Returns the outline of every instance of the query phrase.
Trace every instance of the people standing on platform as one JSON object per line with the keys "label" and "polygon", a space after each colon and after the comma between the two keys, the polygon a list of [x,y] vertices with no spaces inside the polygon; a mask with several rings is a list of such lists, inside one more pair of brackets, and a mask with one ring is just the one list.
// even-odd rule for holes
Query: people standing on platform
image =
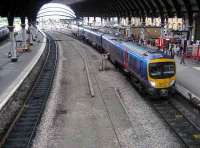
{"label": "people standing on platform", "polygon": [[178,57],[180,54],[180,45],[177,45],[177,47],[175,51],[175,53]]}
{"label": "people standing on platform", "polygon": [[181,46],[180,45],[179,55],[181,56],[183,51],[183,47]]}
{"label": "people standing on platform", "polygon": [[185,51],[181,45],[180,50],[181,59],[180,64],[185,64],[185,59],[186,49]]}
{"label": "people standing on platform", "polygon": [[175,54],[175,49],[172,49],[171,54],[171,58],[173,58],[174,60]]}
{"label": "people standing on platform", "polygon": [[175,50],[173,48],[175,47],[173,45],[170,47],[169,54],[173,59],[174,56],[173,51]]}

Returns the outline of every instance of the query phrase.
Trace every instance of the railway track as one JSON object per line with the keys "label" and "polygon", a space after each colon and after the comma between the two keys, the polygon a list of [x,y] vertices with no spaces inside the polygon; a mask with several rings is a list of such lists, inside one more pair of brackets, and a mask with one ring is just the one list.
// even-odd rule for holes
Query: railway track
{"label": "railway track", "polygon": [[[149,102],[151,106],[153,106],[156,111],[174,132],[179,138],[187,148],[200,148],[200,132],[198,128],[194,126],[194,124],[187,119],[182,112],[177,109],[170,100],[170,99],[167,100],[151,100],[143,94],[141,92],[142,97]],[[61,33],[69,37],[73,37],[70,35],[65,33]],[[122,71],[124,70],[119,70],[126,76],[127,76],[125,72]],[[121,145],[119,141],[118,139],[119,146],[120,145]],[[137,85],[136,87],[135,85],[136,89],[138,89]],[[109,116],[109,112],[107,110],[107,112]],[[171,98],[171,99],[175,99],[176,98]],[[133,83],[132,83],[133,85],[135,84]],[[117,133],[116,136],[117,138]]]}
{"label": "railway track", "polygon": [[[145,98],[154,108],[161,116],[162,118],[174,132],[179,138],[187,148],[200,148],[200,132],[198,128],[180,111],[171,103],[170,99],[174,99],[176,98],[171,98],[167,100],[151,100],[145,96],[143,92],[136,86],[138,90],[141,94],[141,96]],[[125,76],[127,76],[126,72],[123,71],[123,70],[119,70],[122,71]],[[182,95],[181,97],[183,97]],[[121,104],[123,104],[122,102]]]}
{"label": "railway track", "polygon": [[177,98],[178,97],[182,97],[182,99],[184,99],[183,96],[182,96],[178,93],[173,97],[169,97],[171,98],[162,100],[164,99],[157,100],[151,99],[142,92],[141,91],[138,87],[138,85],[134,83],[124,71],[120,69],[119,71],[124,75],[126,76],[133,86],[139,93],[147,102],[150,106],[152,106],[155,110],[161,117],[164,121],[172,130],[175,134],[185,146],[187,148],[200,148],[200,132],[199,128],[182,113],[172,102],[172,100]]}
{"label": "railway track", "polygon": [[[126,76],[133,86],[139,93],[147,102],[147,103],[151,105],[155,110],[167,124],[182,142],[185,146],[187,148],[200,148],[200,132],[198,127],[184,115],[184,113],[180,111],[181,110],[177,108],[172,101],[173,100],[177,98],[182,98],[182,100],[185,100],[185,98],[177,92],[172,98],[171,96],[167,99],[152,99],[147,96],[146,95],[130,77],[124,71],[120,69],[119,71],[124,75]],[[196,107],[194,106],[193,106],[194,108]]]}
{"label": "railway track", "polygon": [[47,48],[48,52],[46,60],[39,74],[37,79],[34,84],[27,98],[25,103],[15,119],[14,120],[5,136],[1,142],[0,148],[27,148],[31,146],[33,138],[34,138],[36,131],[37,126],[39,123],[46,104],[51,88],[56,68],[57,62],[58,51],[57,50],[57,46],[54,40],[48,35],[47,34],[48,40]]}
{"label": "railway track", "polygon": [[[110,112],[103,96],[103,95],[102,91],[103,92],[97,79],[95,75],[92,76],[98,89],[100,96],[101,99],[105,107],[105,110],[108,118],[110,122],[115,135],[115,137],[117,141],[119,148],[122,148],[122,143],[121,145],[120,139],[117,133],[118,133],[118,129],[114,126],[114,123],[111,117]],[[86,68],[87,74],[87,76],[89,72],[90,73],[88,65],[89,65],[88,62],[88,55],[87,50],[83,49],[82,52],[77,50],[76,51],[80,56],[81,57]],[[94,90],[91,79],[90,75],[88,76],[87,77],[89,86],[91,97],[95,97]],[[63,34],[71,38],[74,36],[67,35],[69,34]],[[90,65],[90,69],[93,69],[93,65]]]}
{"label": "railway track", "polygon": [[186,147],[191,148],[199,148],[200,146],[200,132],[197,127],[194,126],[192,122],[191,122],[185,117],[183,113],[182,113],[172,104],[170,100],[159,101],[157,100],[158,101],[153,100],[155,101],[150,101],[150,102],[158,113],[159,113],[164,120],[174,132],[185,145]]}

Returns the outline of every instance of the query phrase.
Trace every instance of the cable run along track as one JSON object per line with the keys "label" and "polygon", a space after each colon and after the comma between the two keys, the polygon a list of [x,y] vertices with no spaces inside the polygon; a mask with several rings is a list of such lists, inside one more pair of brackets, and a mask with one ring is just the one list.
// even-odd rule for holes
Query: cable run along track
{"label": "cable run along track", "polygon": [[0,144],[0,147],[5,148],[26,148],[31,147],[32,141],[34,137],[43,112],[51,89],[56,69],[58,57],[58,51],[57,46],[55,42],[52,37],[47,34],[47,41],[48,41],[46,49],[48,53],[47,56],[46,60],[39,74],[37,79],[34,84],[27,98],[25,103],[15,119],[12,124],[5,136],[5,137],[2,142],[2,147]]}

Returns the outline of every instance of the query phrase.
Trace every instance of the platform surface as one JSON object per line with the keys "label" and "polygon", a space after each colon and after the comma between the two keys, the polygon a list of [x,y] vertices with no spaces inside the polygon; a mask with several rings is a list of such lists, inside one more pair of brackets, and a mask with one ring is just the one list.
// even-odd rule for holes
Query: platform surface
{"label": "platform surface", "polygon": [[180,64],[180,58],[178,57],[176,57],[177,73],[177,84],[183,87],[191,92],[195,95],[200,98],[200,62],[192,60],[193,59],[185,59],[185,64]]}
{"label": "platform surface", "polygon": [[[40,33],[38,33],[38,35],[37,42],[34,42],[32,47],[30,47],[31,51],[18,54],[18,62],[11,62],[11,60],[12,59],[8,58],[8,53],[10,50],[10,48],[11,46],[9,41],[7,41],[0,46],[0,92],[0,109],[2,108],[5,103],[8,98],[9,94],[10,96],[12,92],[23,79],[24,75],[27,75],[30,71],[30,65],[33,65],[38,59],[42,52],[44,47],[44,36]],[[17,37],[16,40],[18,40],[21,38]]]}

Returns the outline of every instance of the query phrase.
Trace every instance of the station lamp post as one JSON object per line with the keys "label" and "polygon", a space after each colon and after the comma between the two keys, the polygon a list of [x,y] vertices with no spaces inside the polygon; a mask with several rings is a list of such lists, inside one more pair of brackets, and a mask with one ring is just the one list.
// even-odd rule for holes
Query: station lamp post
{"label": "station lamp post", "polygon": [[10,34],[11,47],[10,51],[11,55],[11,62],[17,62],[18,58],[17,60],[16,45],[16,43],[14,33],[14,23],[13,25],[14,21],[14,15],[12,16],[13,15],[7,17],[8,21],[8,27]]}
{"label": "station lamp post", "polygon": [[146,25],[145,21],[145,17],[143,17],[142,20],[140,32],[140,43],[142,41],[143,42],[145,38],[145,25]]}
{"label": "station lamp post", "polygon": [[21,21],[22,33],[22,44],[23,42],[22,46],[24,47],[21,47],[25,50],[29,49],[27,48],[26,37],[26,32],[25,25],[26,27],[25,22],[25,17],[21,17]]}
{"label": "station lamp post", "polygon": [[32,34],[33,33],[32,30],[33,32],[32,21],[29,17],[28,19],[28,23],[29,37],[29,44],[32,45],[33,45],[33,41]]}

